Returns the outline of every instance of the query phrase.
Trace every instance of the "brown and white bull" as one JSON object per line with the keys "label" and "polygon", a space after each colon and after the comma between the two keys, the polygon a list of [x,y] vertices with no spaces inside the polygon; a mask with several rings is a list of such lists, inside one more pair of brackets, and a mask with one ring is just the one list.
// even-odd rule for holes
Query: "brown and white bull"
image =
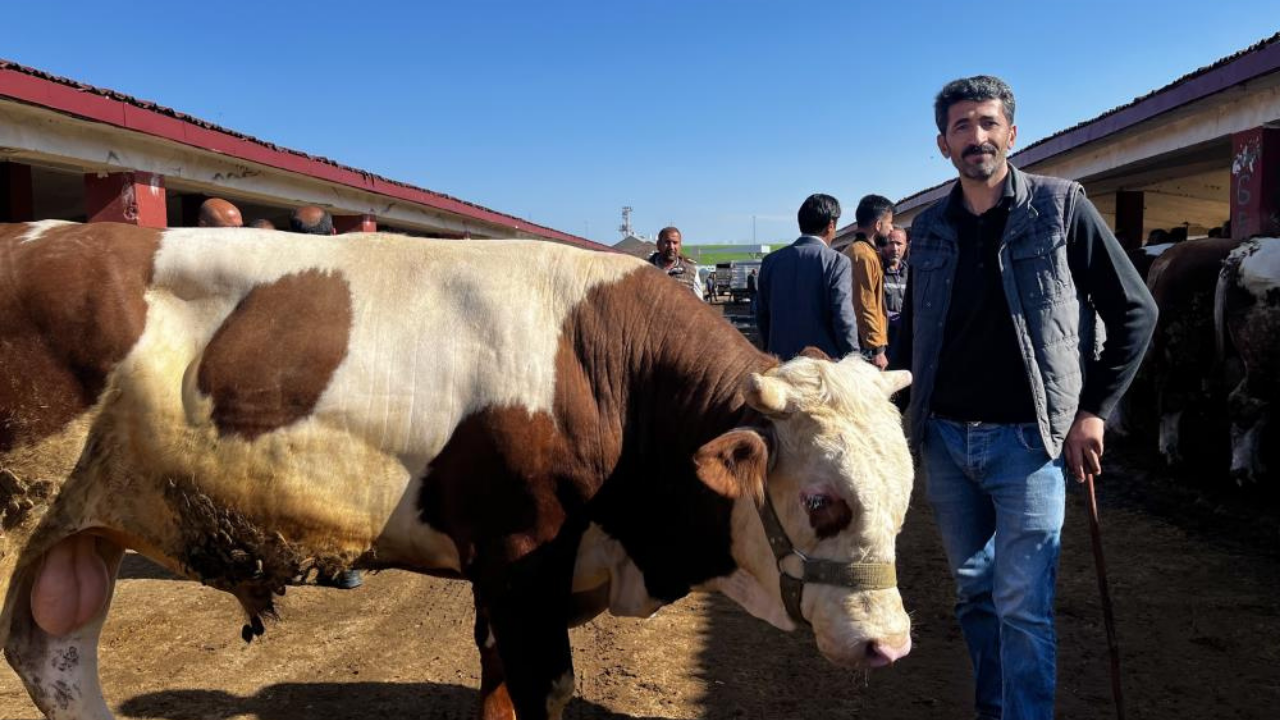
{"label": "brown and white bull", "polygon": [[887,397],[909,381],[908,374],[880,373],[857,358],[838,363],[804,356],[780,366],[663,275],[639,260],[542,243],[427,241],[383,234],[328,238],[249,230],[182,229],[161,232],[120,225],[43,223],[0,226],[0,644],[39,708],[50,718],[110,718],[97,677],[97,645],[123,551],[132,548],[171,570],[233,594],[247,612],[246,637],[260,633],[286,583],[350,568],[394,568],[465,578],[475,587],[484,717],[556,718],[574,690],[567,625],[602,612],[645,617],[694,589],[719,590],[781,629],[811,623],[821,653],[849,668],[888,664],[910,650],[910,624],[894,582],[895,538],[905,518],[913,473],[898,414]]}
{"label": "brown and white bull", "polygon": [[1268,480],[1268,490],[1275,490],[1268,475],[1280,469],[1280,430],[1275,419],[1276,408],[1280,406],[1280,238],[1255,238],[1244,243],[1229,255],[1223,265],[1215,298],[1215,320],[1220,355],[1225,355],[1229,341],[1240,360],[1244,377],[1230,393],[1229,412],[1231,424],[1231,473],[1238,481],[1252,483]]}

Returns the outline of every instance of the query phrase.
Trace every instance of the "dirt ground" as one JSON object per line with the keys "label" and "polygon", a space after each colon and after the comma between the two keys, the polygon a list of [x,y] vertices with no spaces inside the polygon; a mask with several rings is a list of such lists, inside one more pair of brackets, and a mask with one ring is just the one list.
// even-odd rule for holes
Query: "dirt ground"
{"label": "dirt ground", "polygon": [[[129,556],[103,638],[100,660],[106,697],[119,717],[169,720],[419,718],[468,718],[474,715],[479,667],[471,636],[470,592],[464,584],[390,572],[371,577],[354,592],[294,587],[283,601],[283,619],[250,646],[240,641],[240,611],[231,597],[168,575],[137,556]],[[918,489],[899,548],[901,588],[914,618],[915,650],[895,667],[865,675],[839,670],[822,660],[806,632],[781,633],[719,597],[690,597],[646,621],[603,617],[573,632],[579,695],[566,712],[568,718],[797,718],[862,717],[892,720],[970,717],[968,660],[950,610],[951,592],[930,512]],[[1280,532],[1274,505],[1225,493],[1206,493],[1134,468],[1146,463],[1118,452],[1099,490],[1123,658],[1125,702],[1130,718],[1271,718],[1280,706]],[[1059,718],[1112,718],[1106,643],[1090,549],[1084,492],[1073,485],[1064,540],[1058,609],[1060,641]],[[13,673],[0,671],[0,719],[35,720],[40,716]]]}

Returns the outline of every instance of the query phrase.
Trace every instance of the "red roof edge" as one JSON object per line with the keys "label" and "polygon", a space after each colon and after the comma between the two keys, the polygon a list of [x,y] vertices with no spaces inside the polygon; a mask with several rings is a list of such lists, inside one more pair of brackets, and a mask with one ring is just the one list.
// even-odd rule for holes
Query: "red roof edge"
{"label": "red roof edge", "polygon": [[[1093,118],[1064,129],[1037,141],[1009,157],[1017,167],[1027,167],[1133,126],[1182,106],[1250,80],[1280,70],[1280,32],[1247,48],[1185,75],[1164,86]],[[897,206],[908,205],[907,210],[942,197],[949,191],[953,179],[925,189],[898,201]]]}
{"label": "red roof edge", "polygon": [[329,159],[278,146],[159,105],[111,90],[88,85],[5,60],[0,59],[0,96],[213,152],[381,195],[427,206],[442,211],[594,250],[610,250],[609,246],[544,226],[447,195],[428,190],[341,164]]}

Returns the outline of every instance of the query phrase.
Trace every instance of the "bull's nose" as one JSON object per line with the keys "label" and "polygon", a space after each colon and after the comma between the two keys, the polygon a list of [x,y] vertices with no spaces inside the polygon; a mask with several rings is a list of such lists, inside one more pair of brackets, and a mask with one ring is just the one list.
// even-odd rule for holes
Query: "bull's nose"
{"label": "bull's nose", "polygon": [[906,635],[880,639],[872,641],[867,644],[867,651],[868,662],[871,667],[885,667],[908,655],[912,647],[912,642],[909,634]]}

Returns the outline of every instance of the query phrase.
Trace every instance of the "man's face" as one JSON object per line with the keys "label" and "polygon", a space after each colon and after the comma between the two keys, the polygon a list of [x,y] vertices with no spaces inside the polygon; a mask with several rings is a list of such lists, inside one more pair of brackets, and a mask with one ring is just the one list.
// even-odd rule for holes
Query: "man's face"
{"label": "man's face", "polygon": [[657,241],[657,248],[664,261],[670,263],[674,262],[679,258],[682,239],[679,231],[674,231],[661,235]]}
{"label": "man's face", "polygon": [[906,237],[904,231],[896,229],[891,231],[887,237],[880,246],[882,260],[891,267],[897,266],[901,260],[905,252],[906,244]]}
{"label": "man's face", "polygon": [[963,101],[953,104],[948,110],[946,132],[937,137],[938,146],[944,157],[949,158],[963,177],[978,180],[988,180],[1005,166],[1008,152],[1014,145],[1016,137],[1016,126],[1010,124],[1005,115],[1003,101],[995,99],[980,101]]}
{"label": "man's face", "polygon": [[892,211],[888,211],[878,220],[874,228],[875,236],[872,241],[878,242],[883,239],[887,239],[893,228],[893,223],[894,215]]}

